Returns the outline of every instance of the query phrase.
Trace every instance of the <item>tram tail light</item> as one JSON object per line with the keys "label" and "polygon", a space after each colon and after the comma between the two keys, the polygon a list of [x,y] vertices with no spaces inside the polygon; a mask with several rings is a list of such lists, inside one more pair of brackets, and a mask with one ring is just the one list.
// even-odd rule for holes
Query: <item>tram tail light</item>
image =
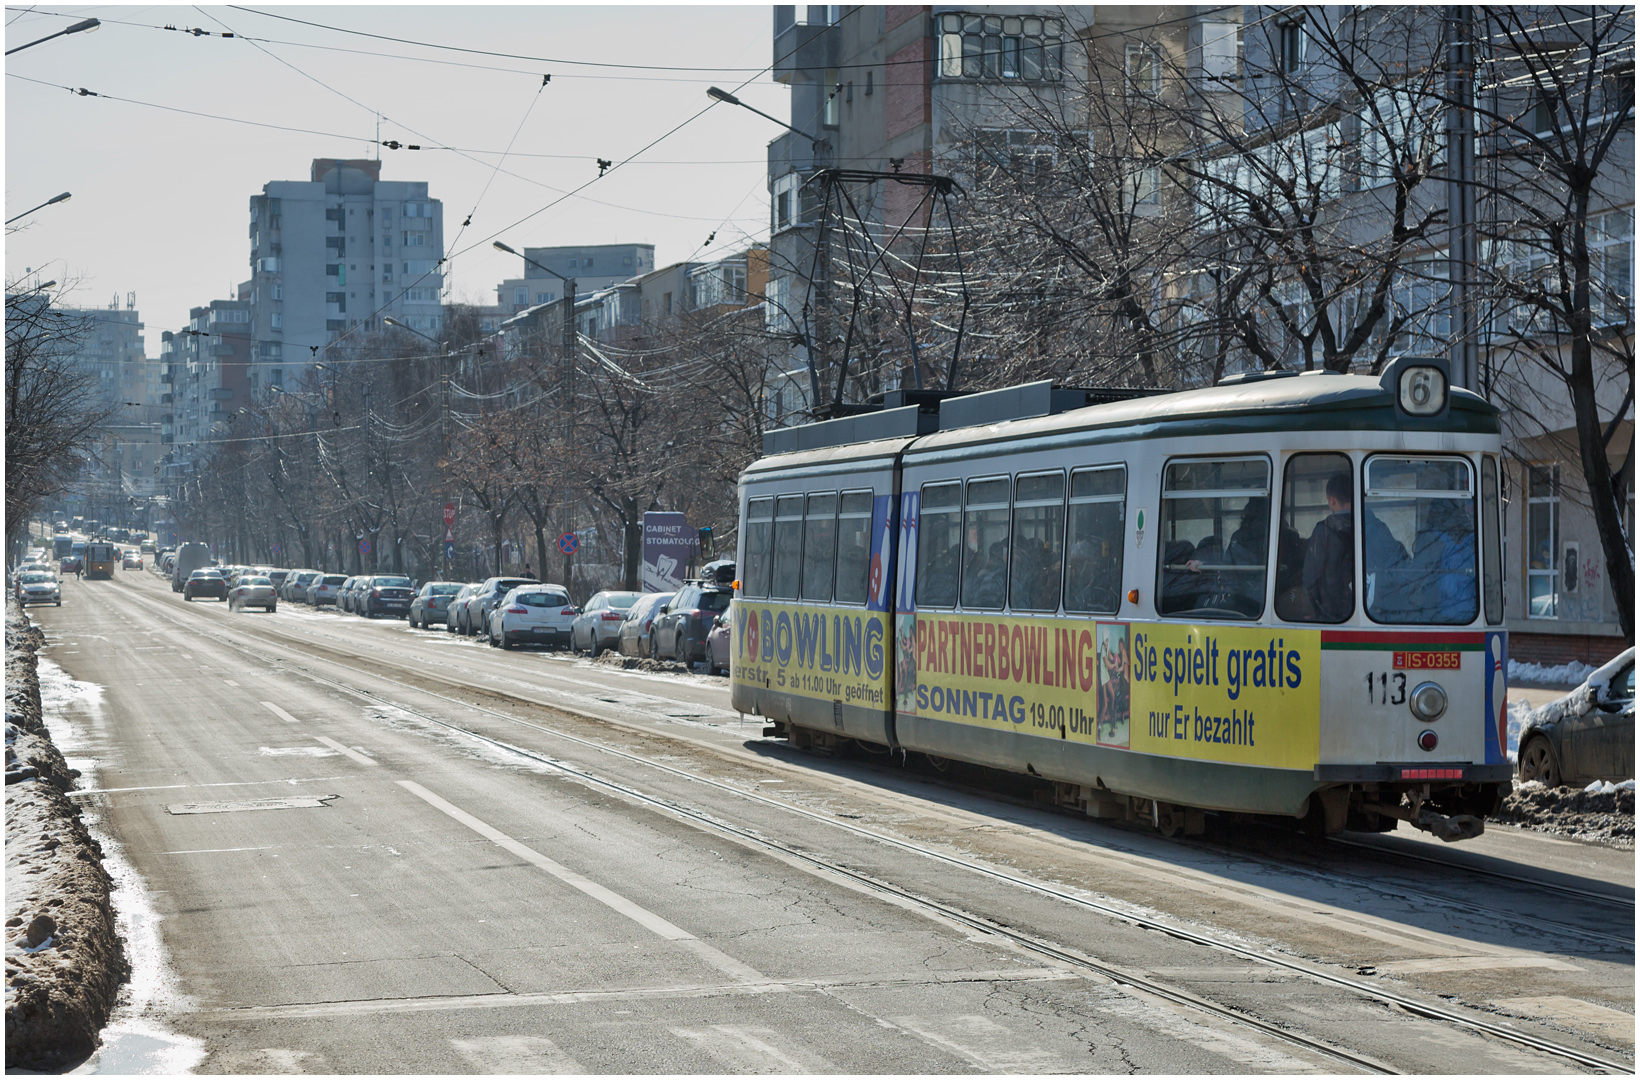
{"label": "tram tail light", "polygon": [[1434,751],[1438,744],[1438,736],[1436,732],[1432,730],[1425,730],[1418,735],[1418,744],[1422,750],[1427,752]]}

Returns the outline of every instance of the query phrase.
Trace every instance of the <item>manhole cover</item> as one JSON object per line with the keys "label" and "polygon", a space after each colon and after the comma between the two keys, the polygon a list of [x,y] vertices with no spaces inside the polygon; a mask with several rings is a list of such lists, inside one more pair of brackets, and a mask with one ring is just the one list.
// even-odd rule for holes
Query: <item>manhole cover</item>
{"label": "manhole cover", "polygon": [[340,795],[323,795],[319,796],[300,796],[236,802],[186,803],[168,805],[167,810],[172,815],[223,813],[250,811],[324,807],[331,800],[338,799]]}

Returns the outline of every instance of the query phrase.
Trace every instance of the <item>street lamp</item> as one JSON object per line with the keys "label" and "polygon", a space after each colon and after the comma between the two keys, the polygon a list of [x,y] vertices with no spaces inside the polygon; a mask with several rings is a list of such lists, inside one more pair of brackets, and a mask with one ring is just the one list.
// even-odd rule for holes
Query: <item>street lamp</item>
{"label": "street lamp", "polygon": [[61,202],[65,201],[72,197],[70,192],[65,191],[43,203],[10,219],[4,223],[8,225],[42,208]]}
{"label": "street lamp", "polygon": [[70,34],[93,31],[100,26],[100,21],[95,18],[88,18],[55,33],[6,51],[7,56],[58,37]]}
{"label": "street lamp", "polygon": [[785,122],[746,103],[734,95],[715,86],[711,86],[706,91],[707,95],[716,101],[746,109],[809,140],[817,149],[829,145],[823,140],[800,130]]}

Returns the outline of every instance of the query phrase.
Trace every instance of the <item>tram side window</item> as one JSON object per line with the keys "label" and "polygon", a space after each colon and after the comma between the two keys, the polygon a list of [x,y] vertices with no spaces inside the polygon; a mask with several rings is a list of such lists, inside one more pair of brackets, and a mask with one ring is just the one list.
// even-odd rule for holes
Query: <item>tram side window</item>
{"label": "tram side window", "polygon": [[768,595],[771,563],[770,554],[773,520],[773,498],[757,498],[748,501],[744,558],[745,568],[742,577],[742,594],[748,597],[763,598]]}
{"label": "tram side window", "polygon": [[[1363,548],[1367,614],[1376,622],[1457,625],[1473,622],[1478,610],[1476,503],[1471,465],[1461,458],[1402,458],[1385,456],[1367,460],[1363,511],[1367,540]],[[1374,519],[1382,523],[1388,538],[1373,543]]]}
{"label": "tram side window", "polygon": [[1004,605],[1009,559],[1009,478],[1002,478],[968,481],[964,510],[962,607],[971,609],[1000,610]]}
{"label": "tram side window", "polygon": [[1226,619],[1257,618],[1263,611],[1269,547],[1270,489],[1268,460],[1250,459],[1173,461],[1164,470],[1160,524],[1158,614]]}
{"label": "tram side window", "polygon": [[1064,591],[1066,612],[1112,614],[1119,609],[1123,555],[1123,526],[1125,515],[1125,469],[1119,466],[1075,472],[1072,476]]}
{"label": "tram side window", "polygon": [[918,525],[917,577],[915,587],[917,608],[954,608],[957,601],[962,539],[960,497],[960,483],[924,484],[921,494],[921,507]]}
{"label": "tram side window", "polygon": [[833,595],[834,560],[836,543],[836,518],[837,496],[834,492],[808,495],[804,527],[801,599],[830,602]]}
{"label": "tram side window", "polygon": [[1499,488],[1497,458],[1487,455],[1482,462],[1482,491],[1483,583],[1486,620],[1490,626],[1503,623],[1504,614],[1501,547],[1499,532]]}
{"label": "tram side window", "polygon": [[1046,474],[1020,476],[1015,483],[1015,491],[1009,607],[1018,611],[1055,611],[1058,607],[1061,583],[1065,480],[1062,471]]}
{"label": "tram side window", "polygon": [[1294,455],[1287,463],[1283,488],[1281,524],[1277,547],[1276,615],[1291,622],[1340,623],[1354,615],[1355,549],[1353,466],[1347,455],[1336,453],[1309,453]]}
{"label": "tram side window", "polygon": [[843,492],[841,498],[837,540],[836,599],[838,603],[862,605],[867,601],[870,569],[871,521],[874,494],[870,491]]}
{"label": "tram side window", "polygon": [[802,538],[804,499],[803,495],[779,496],[776,500],[774,530],[774,551],[772,581],[770,596],[777,599],[797,599],[801,565]]}

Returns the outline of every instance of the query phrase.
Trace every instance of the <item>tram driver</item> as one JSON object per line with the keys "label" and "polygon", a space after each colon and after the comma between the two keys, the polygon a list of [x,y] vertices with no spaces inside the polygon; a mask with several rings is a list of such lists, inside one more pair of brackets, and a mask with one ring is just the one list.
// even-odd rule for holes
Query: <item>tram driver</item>
{"label": "tram driver", "polygon": [[[1315,620],[1322,622],[1343,622],[1354,613],[1353,516],[1353,484],[1350,472],[1337,472],[1324,485],[1329,515],[1316,525],[1309,539],[1303,563],[1302,584]],[[1398,567],[1408,559],[1406,550],[1381,520],[1369,512],[1363,515],[1367,563],[1382,570]]]}

